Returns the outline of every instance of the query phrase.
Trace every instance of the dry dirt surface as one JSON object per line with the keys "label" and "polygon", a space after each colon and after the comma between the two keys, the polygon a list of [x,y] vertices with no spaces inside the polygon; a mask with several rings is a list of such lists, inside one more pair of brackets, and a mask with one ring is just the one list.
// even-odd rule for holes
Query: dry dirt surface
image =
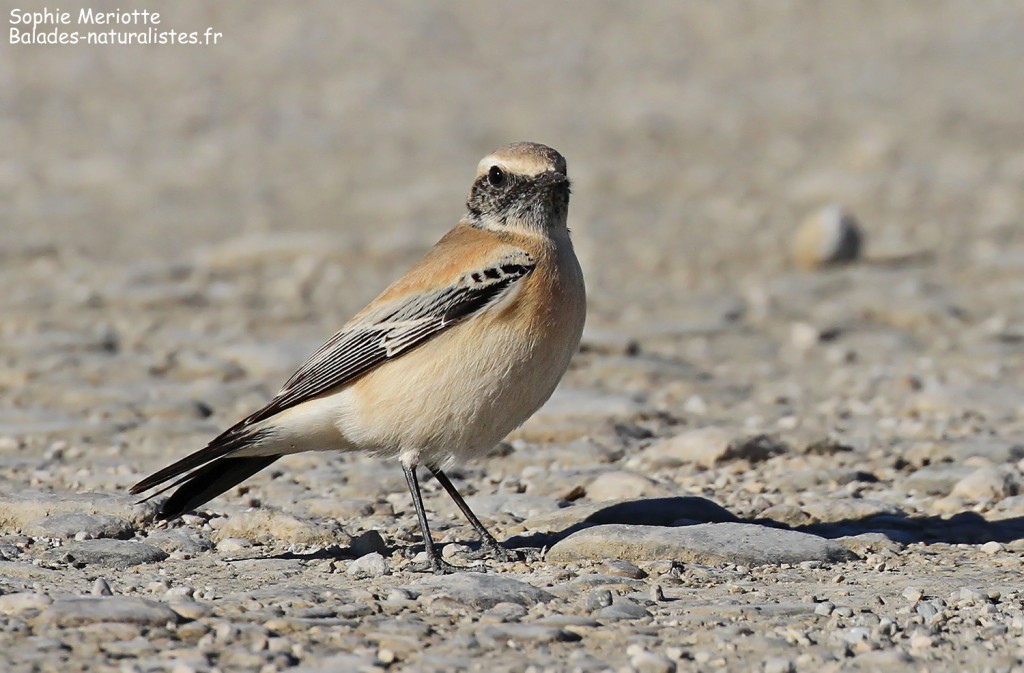
{"label": "dry dirt surface", "polygon": [[[161,30],[222,32],[219,45],[0,45],[0,669],[10,671],[482,671],[1012,671],[1024,667],[1024,381],[1024,5],[1020,2],[201,2],[156,3]],[[455,470],[456,483],[497,536],[523,552],[523,561],[499,565],[482,555],[470,529],[434,482],[426,484],[428,510],[447,559],[468,571],[437,579],[416,570],[422,544],[399,467],[352,454],[289,457],[194,514],[166,524],[125,495],[129,484],[190,451],[268,399],[302,359],[457,221],[478,159],[495,146],[520,139],[549,143],[566,155],[575,187],[570,222],[587,278],[591,310],[581,351],[553,401],[484,460]],[[42,10],[42,3],[6,1],[4,9]],[[861,249],[836,237],[857,225]]]}

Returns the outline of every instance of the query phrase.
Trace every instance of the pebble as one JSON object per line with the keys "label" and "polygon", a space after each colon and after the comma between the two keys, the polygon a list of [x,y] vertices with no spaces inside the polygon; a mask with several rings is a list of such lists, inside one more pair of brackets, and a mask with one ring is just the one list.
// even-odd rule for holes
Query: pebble
{"label": "pebble", "polygon": [[0,595],[0,614],[11,615],[20,615],[26,612],[36,611],[40,611],[48,607],[53,603],[53,599],[48,595],[41,593],[23,592]]}
{"label": "pebble", "polygon": [[613,602],[613,597],[611,593],[608,589],[596,589],[587,594],[585,604],[588,610],[592,611],[601,609],[610,606]]}
{"label": "pebble", "polygon": [[113,592],[105,579],[101,578],[97,578],[94,583],[91,592],[92,596],[112,596]]}
{"label": "pebble", "polygon": [[510,435],[510,439],[518,439],[539,443],[564,442],[593,434],[595,429],[610,422],[629,420],[644,411],[644,406],[634,398],[627,395],[599,393],[559,386],[547,403],[519,428]]}
{"label": "pebble", "polygon": [[360,557],[352,562],[348,567],[346,571],[347,576],[358,579],[378,577],[388,574],[390,570],[388,561],[384,556],[377,552],[373,552]]}
{"label": "pebble", "polygon": [[994,467],[981,467],[964,477],[954,485],[951,494],[968,500],[1000,500],[1014,493],[1016,489],[1016,485],[1013,479],[1007,474]]}
{"label": "pebble", "polygon": [[950,495],[957,483],[974,472],[973,468],[955,464],[936,464],[923,467],[908,475],[903,481],[903,487],[909,491],[930,495]]}
{"label": "pebble", "polygon": [[832,265],[851,262],[860,257],[864,238],[860,225],[854,216],[839,204],[830,204],[809,214],[801,224],[797,230],[792,243],[792,255],[797,266],[807,270],[813,270]]}
{"label": "pebble", "polygon": [[387,545],[381,534],[375,530],[369,530],[353,538],[350,544],[350,552],[358,557],[362,557],[371,554],[383,555],[387,553]]}
{"label": "pebble", "polygon": [[69,562],[120,569],[142,564],[156,563],[167,559],[167,553],[156,547],[140,542],[104,539],[70,542],[64,545],[47,551],[42,555],[47,559],[60,562]]}
{"label": "pebble", "polygon": [[152,532],[146,537],[146,543],[157,547],[168,553],[178,552],[191,554],[195,554],[214,549],[214,543],[204,538],[190,534],[182,530],[160,530]]}
{"label": "pebble", "polygon": [[48,492],[26,490],[0,494],[0,520],[4,521],[7,527],[20,529],[27,525],[48,517],[65,514],[107,515],[125,520],[134,526],[140,526],[154,519],[159,506],[153,501],[137,503],[131,498],[100,493]]}
{"label": "pebble", "polygon": [[737,436],[719,427],[707,427],[681,433],[668,439],[655,443],[643,451],[640,457],[649,463],[661,467],[674,467],[690,463],[710,468],[720,463],[736,460],[746,460],[752,463],[761,462],[786,451],[787,447],[776,439],[768,435]]}
{"label": "pebble", "polygon": [[585,529],[574,533],[553,546],[546,557],[549,562],[562,562],[613,557],[639,562],[666,559],[704,563],[728,562],[750,566],[792,564],[808,561],[833,562],[850,558],[849,552],[834,542],[809,534],[751,524],[731,523],[717,523],[670,528],[654,526],[603,525]]}
{"label": "pebble", "polygon": [[415,583],[409,587],[415,593],[443,594],[469,608],[488,609],[500,603],[514,603],[527,607],[553,600],[554,596],[543,590],[526,583],[508,577],[475,573],[453,573],[455,574],[427,578]]}
{"label": "pebble", "polygon": [[253,547],[252,541],[244,538],[230,537],[226,537],[217,542],[216,546],[216,550],[223,553],[236,553]]}
{"label": "pebble", "polygon": [[906,599],[912,602],[916,602],[921,600],[923,596],[923,592],[920,588],[909,586],[904,589],[901,595]]}
{"label": "pebble", "polygon": [[101,514],[86,514],[78,512],[65,512],[40,518],[26,524],[22,529],[22,534],[34,537],[42,537],[54,539],[70,539],[82,534],[88,539],[107,538],[123,539],[131,537],[134,532],[134,526],[124,519],[116,516]]}
{"label": "pebble", "polygon": [[91,597],[62,599],[55,601],[38,616],[37,622],[44,625],[66,628],[74,628],[89,624],[104,622],[125,623],[153,626],[162,626],[180,621],[178,615],[166,605],[143,598],[117,596],[119,597]]}
{"label": "pebble", "polygon": [[620,599],[612,604],[597,611],[594,615],[597,619],[604,621],[621,620],[629,620],[642,619],[651,617],[651,613],[644,607],[632,601],[625,599]]}
{"label": "pebble", "polygon": [[763,666],[763,673],[794,673],[795,669],[793,662],[789,659],[784,657],[772,657],[765,660]]}
{"label": "pebble", "polygon": [[632,646],[626,650],[629,657],[630,664],[637,673],[674,673],[677,669],[676,663],[664,655],[644,650],[629,652],[634,647]]}
{"label": "pebble", "polygon": [[1004,550],[1004,545],[996,541],[990,541],[981,545],[980,550],[985,553],[990,555],[999,553]]}
{"label": "pebble", "polygon": [[297,544],[314,545],[323,547],[334,545],[346,547],[350,545],[351,539],[342,529],[339,523],[330,519],[311,519],[301,518],[273,510],[257,509],[236,514],[225,520],[216,530],[215,541],[230,538],[242,539],[261,544]]}
{"label": "pebble", "polygon": [[593,479],[586,487],[586,496],[594,501],[610,501],[630,499],[662,494],[669,491],[656,481],[644,475],[629,470],[618,470],[602,473]]}
{"label": "pebble", "polygon": [[527,643],[533,645],[563,642],[575,642],[581,640],[581,636],[569,630],[549,625],[511,623],[505,624],[487,625],[476,631],[476,636],[480,643],[486,646],[492,646],[499,645],[506,646],[510,643]]}

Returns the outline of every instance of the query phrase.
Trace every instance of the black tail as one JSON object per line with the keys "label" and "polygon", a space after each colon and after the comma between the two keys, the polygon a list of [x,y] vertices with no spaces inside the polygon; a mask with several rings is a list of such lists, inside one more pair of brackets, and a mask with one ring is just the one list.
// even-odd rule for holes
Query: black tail
{"label": "black tail", "polygon": [[264,435],[263,431],[253,430],[243,421],[215,438],[208,446],[162,469],[131,487],[129,493],[135,495],[175,479],[180,478],[145,498],[143,502],[175,487],[181,487],[163,504],[159,517],[172,518],[204,504],[280,458],[280,455],[262,456],[234,456],[230,455],[259,441]]}
{"label": "black tail", "polygon": [[171,519],[200,506],[238,484],[279,459],[280,455],[271,456],[241,457],[227,457],[218,459],[190,473],[176,484],[182,484],[161,507],[159,518]]}

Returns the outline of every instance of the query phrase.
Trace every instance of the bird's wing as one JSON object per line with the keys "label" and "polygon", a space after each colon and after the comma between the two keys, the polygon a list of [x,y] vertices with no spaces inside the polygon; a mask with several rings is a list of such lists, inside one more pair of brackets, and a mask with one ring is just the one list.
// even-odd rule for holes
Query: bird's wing
{"label": "bird's wing", "polygon": [[269,404],[245,420],[248,424],[255,423],[336,387],[353,381],[386,361],[396,358],[460,322],[496,303],[535,268],[536,261],[525,251],[517,250],[456,278],[452,283],[434,290],[418,292],[386,302],[379,307],[363,313],[331,338],[303,363]]}
{"label": "bird's wing", "polygon": [[525,251],[514,249],[459,275],[447,285],[428,290],[415,290],[395,296],[390,287],[382,297],[379,306],[371,305],[343,328],[308,358],[267,405],[224,431],[204,448],[149,476],[132,487],[130,493],[140,493],[184,474],[184,478],[152,494],[148,499],[189,480],[194,470],[217,459],[227,457],[258,441],[265,431],[257,423],[327,391],[355,380],[385,362],[398,357],[435,336],[498,302],[535,268],[537,262]]}

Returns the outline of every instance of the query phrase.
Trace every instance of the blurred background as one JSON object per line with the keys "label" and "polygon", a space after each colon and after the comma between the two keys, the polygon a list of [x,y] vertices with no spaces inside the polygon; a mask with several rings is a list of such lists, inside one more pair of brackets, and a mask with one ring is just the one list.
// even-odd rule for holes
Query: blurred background
{"label": "blurred background", "polygon": [[[5,252],[56,245],[102,264],[174,258],[248,234],[330,234],[339,246],[428,246],[459,217],[477,160],[495,145],[525,138],[550,144],[567,156],[576,187],[571,217],[598,309],[665,298],[664,287],[696,289],[782,266],[788,234],[807,210],[834,200],[854,210],[869,229],[877,249],[926,248],[958,264],[984,241],[1018,240],[1024,180],[1024,75],[1024,6],[1016,2],[607,2],[388,2],[181,2],[152,4],[162,15],[161,29],[223,31],[219,46],[90,47],[0,46],[0,245]],[[30,12],[54,3],[5,3]],[[100,12],[124,4],[97,0],[89,5]]]}
{"label": "blurred background", "polygon": [[[117,371],[174,372],[194,383],[199,371],[229,377],[205,355],[182,356],[206,339],[226,342],[243,380],[264,382],[251,398],[230,397],[240,411],[251,407],[313,347],[457,222],[479,158],[498,145],[521,139],[547,143],[566,155],[575,189],[569,220],[589,280],[591,341],[597,348],[653,334],[645,349],[705,365],[721,381],[739,383],[791,346],[797,350],[844,330],[869,334],[860,357],[920,364],[891,350],[965,352],[953,328],[984,326],[1005,347],[1019,333],[1024,201],[1024,5],[1018,2],[603,2],[260,2],[184,0],[150,5],[161,14],[160,30],[223,32],[217,46],[0,46],[0,305],[7,370],[0,382],[7,407],[104,408],[96,390],[71,400],[66,380],[117,382],[111,364],[68,356],[80,344],[117,354]],[[829,203],[841,204],[862,223],[865,264],[810,277],[793,269],[793,238],[801,222]],[[49,3],[7,0],[5,9],[40,10]],[[800,363],[789,375],[817,380],[809,365]],[[97,12],[124,5],[94,0]],[[276,356],[259,344],[282,343]],[[8,428],[51,427],[20,422]]]}

